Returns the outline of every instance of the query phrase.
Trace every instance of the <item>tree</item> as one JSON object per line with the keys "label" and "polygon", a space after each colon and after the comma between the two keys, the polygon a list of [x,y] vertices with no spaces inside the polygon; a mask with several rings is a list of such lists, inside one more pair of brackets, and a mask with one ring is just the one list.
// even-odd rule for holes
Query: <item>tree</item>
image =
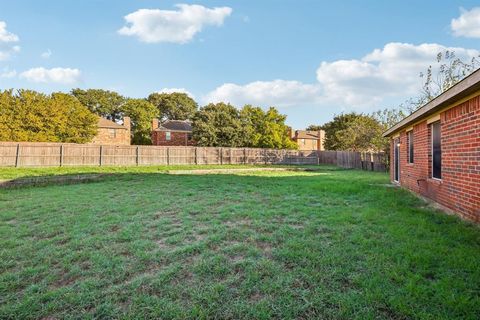
{"label": "tree", "polygon": [[351,120],[345,128],[336,132],[335,135],[336,139],[341,142],[343,148],[341,149],[348,151],[383,151],[384,147],[384,139],[382,135],[384,128],[376,119],[371,116],[365,115],[361,115]]}
{"label": "tree", "polygon": [[401,108],[407,111],[407,113],[412,113],[444,92],[469,75],[477,69],[478,69],[479,63],[478,57],[474,57],[469,61],[464,61],[456,56],[454,51],[447,50],[437,53],[436,65],[430,65],[425,72],[421,72],[420,77],[424,80],[422,87],[421,93],[418,97],[410,98],[400,105]]}
{"label": "tree", "polygon": [[360,114],[354,113],[342,114],[335,116],[333,120],[325,124],[323,128],[325,131],[325,140],[324,145],[326,150],[364,151],[378,151],[383,150],[383,145],[384,141],[382,134],[385,128],[375,117],[371,115]]}
{"label": "tree", "polygon": [[319,125],[312,125],[314,124],[310,125],[305,129],[308,131],[318,131],[323,130],[323,126]]}
{"label": "tree", "polygon": [[193,137],[197,144],[201,146],[228,147],[238,147],[243,145],[245,132],[239,117],[239,112],[235,107],[229,104],[221,103],[214,104],[210,103],[199,110],[193,118]]}
{"label": "tree", "polygon": [[128,99],[122,107],[122,112],[123,116],[130,116],[132,125],[131,131],[132,135],[132,144],[151,144],[151,124],[153,119],[158,117],[158,109],[151,103],[144,99]]}
{"label": "tree", "polygon": [[148,96],[147,100],[151,103],[158,108],[160,120],[162,121],[169,120],[183,120],[192,119],[195,114],[198,106],[196,102],[190,97],[184,93],[176,93],[153,93]]}
{"label": "tree", "polygon": [[76,88],[78,89],[73,89],[71,93],[85,106],[92,112],[102,117],[104,117],[110,120],[115,121],[121,120],[122,116],[122,107],[126,100],[127,99],[115,92],[106,90],[98,89],[92,89],[84,90]]}
{"label": "tree", "polygon": [[325,132],[325,137],[324,146],[326,150],[345,150],[346,146],[344,145],[342,140],[337,137],[336,132],[346,129],[352,121],[362,115],[355,113],[342,114],[344,113],[335,116],[333,120],[323,125],[323,129]]}
{"label": "tree", "polygon": [[20,90],[15,93],[11,90],[7,90],[0,93],[0,140],[5,141],[59,142],[84,143],[89,142],[97,134],[97,117],[93,114],[76,99],[70,95],[62,93],[54,93],[48,96],[44,94],[29,90]]}
{"label": "tree", "polygon": [[240,118],[245,131],[245,136],[244,146],[262,148],[293,149],[297,148],[296,143],[291,140],[288,134],[288,128],[285,124],[286,116],[279,113],[277,109],[272,107],[265,111],[258,107],[254,107],[250,105],[245,105],[240,112]]}

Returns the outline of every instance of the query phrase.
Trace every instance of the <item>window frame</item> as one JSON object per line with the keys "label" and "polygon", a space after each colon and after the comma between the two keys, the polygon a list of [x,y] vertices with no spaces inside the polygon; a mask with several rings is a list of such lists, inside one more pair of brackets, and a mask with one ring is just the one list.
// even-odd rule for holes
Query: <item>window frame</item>
{"label": "window frame", "polygon": [[[441,132],[441,122],[439,121],[435,121],[430,124],[431,134],[431,164],[430,162],[431,168],[431,178],[437,180],[442,180],[442,153],[441,144],[442,146],[441,137],[442,137]],[[435,153],[436,155],[434,148],[434,134],[435,130],[434,126],[438,126],[438,135],[439,133],[438,142],[439,146],[438,147],[439,161],[439,165],[438,167],[439,171],[438,176],[435,176]]]}
{"label": "window frame", "polygon": [[407,132],[407,138],[408,142],[407,151],[408,154],[407,155],[408,163],[410,164],[414,164],[414,135],[413,130],[411,130]]}
{"label": "window frame", "polygon": [[166,131],[165,136],[165,140],[167,141],[171,141],[171,131]]}
{"label": "window frame", "polygon": [[109,128],[109,137],[113,139],[115,139],[117,136],[116,129],[114,128]]}

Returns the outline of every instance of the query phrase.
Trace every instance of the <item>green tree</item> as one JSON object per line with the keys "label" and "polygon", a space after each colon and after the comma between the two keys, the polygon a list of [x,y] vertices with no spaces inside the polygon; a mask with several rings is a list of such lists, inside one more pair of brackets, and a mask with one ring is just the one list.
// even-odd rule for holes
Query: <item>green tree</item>
{"label": "green tree", "polygon": [[400,105],[401,109],[405,110],[407,114],[412,113],[441,94],[478,69],[479,65],[479,61],[478,57],[474,57],[469,61],[465,61],[457,57],[454,51],[448,50],[437,53],[436,63],[428,67],[425,72],[421,72],[420,75],[423,81],[420,95],[409,99]]}
{"label": "green tree", "polygon": [[312,125],[314,124],[310,125],[305,129],[308,131],[318,131],[323,130],[323,126],[319,125]]}
{"label": "green tree", "polygon": [[199,110],[193,118],[193,137],[197,144],[201,146],[228,147],[238,147],[243,145],[244,141],[244,135],[245,131],[239,116],[239,112],[233,105],[222,103],[215,104],[211,103]]}
{"label": "green tree", "polygon": [[122,107],[122,112],[123,116],[128,116],[131,118],[132,126],[131,130],[132,136],[132,144],[151,144],[151,127],[152,119],[158,117],[158,109],[151,103],[144,99],[128,99]]}
{"label": "green tree", "polygon": [[349,121],[347,126],[344,128],[335,132],[335,138],[342,144],[342,150],[349,151],[384,151],[384,139],[382,135],[384,128],[376,119],[368,115],[359,115],[350,121]]}
{"label": "green tree", "polygon": [[240,118],[245,131],[244,138],[245,136],[244,146],[261,148],[294,149],[298,147],[290,138],[288,134],[288,128],[285,123],[286,116],[279,113],[277,109],[273,107],[269,108],[266,112],[258,107],[254,107],[250,105],[245,105],[240,112]]}
{"label": "green tree", "polygon": [[185,120],[192,119],[196,112],[198,107],[197,103],[190,97],[184,93],[176,93],[153,93],[148,96],[147,100],[151,103],[158,108],[159,114],[161,121],[170,120]]}
{"label": "green tree", "polygon": [[361,115],[353,112],[351,113],[336,115],[333,120],[323,125],[323,128],[325,132],[325,136],[324,147],[327,150],[346,150],[347,147],[343,140],[339,139],[336,134],[338,131],[345,130],[349,125],[352,121],[361,116]]}
{"label": "green tree", "polygon": [[126,100],[127,99],[116,92],[100,89],[89,89],[85,90],[76,88],[70,92],[85,106],[92,112],[102,117],[106,118],[110,120],[115,121],[121,120],[122,116],[122,107]]}
{"label": "green tree", "polygon": [[85,143],[90,141],[97,134],[97,117],[86,108],[76,99],[70,95],[62,93],[54,93],[50,96],[30,90],[20,90],[15,93],[11,90],[7,90],[0,93],[0,140],[5,141],[59,142]]}

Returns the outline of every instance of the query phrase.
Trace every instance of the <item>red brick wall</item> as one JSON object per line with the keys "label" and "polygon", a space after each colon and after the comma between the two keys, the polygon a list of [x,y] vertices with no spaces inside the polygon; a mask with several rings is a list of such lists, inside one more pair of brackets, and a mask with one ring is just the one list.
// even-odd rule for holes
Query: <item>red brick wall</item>
{"label": "red brick wall", "polygon": [[[401,146],[400,151],[400,184],[405,187],[424,196],[428,197],[457,212],[462,216],[480,223],[480,96],[472,99],[440,114],[441,128],[442,170],[442,180],[440,181],[431,178],[431,132],[426,120],[413,126],[414,144],[414,164],[409,164],[407,160],[408,149],[407,136],[405,130],[400,133]],[[393,182],[393,157],[391,157],[391,179]],[[393,141],[390,148],[393,154]]]}
{"label": "red brick wall", "polygon": [[188,140],[188,133],[186,132],[177,132],[171,131],[171,140],[166,140],[166,131],[153,131],[152,134],[152,143],[153,145],[164,146],[191,146],[195,145],[194,141],[192,140]]}

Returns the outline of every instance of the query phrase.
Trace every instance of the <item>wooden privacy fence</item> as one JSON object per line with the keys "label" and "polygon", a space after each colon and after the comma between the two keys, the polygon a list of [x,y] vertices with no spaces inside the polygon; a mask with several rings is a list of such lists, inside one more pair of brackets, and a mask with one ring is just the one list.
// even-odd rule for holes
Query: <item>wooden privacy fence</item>
{"label": "wooden privacy fence", "polygon": [[1,142],[0,147],[0,166],[23,167],[72,166],[101,166],[154,165],[213,164],[331,164],[346,168],[354,168],[375,171],[386,171],[383,154],[364,154],[356,152],[334,151],[307,151],[249,148],[203,147],[185,147],[177,146],[173,147],[155,146],[124,146],[102,145],[46,143],[19,143]]}

